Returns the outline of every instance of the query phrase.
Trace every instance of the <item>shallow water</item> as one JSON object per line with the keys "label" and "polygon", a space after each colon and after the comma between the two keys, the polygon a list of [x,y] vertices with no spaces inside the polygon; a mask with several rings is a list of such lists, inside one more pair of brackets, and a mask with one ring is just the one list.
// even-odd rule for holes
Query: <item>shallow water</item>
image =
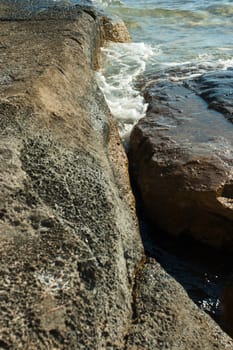
{"label": "shallow water", "polygon": [[201,309],[207,313],[222,326],[222,313],[220,297],[227,282],[232,273],[233,258],[231,254],[221,253],[205,246],[186,237],[174,238],[154,227],[149,225],[142,218],[141,227],[142,237],[147,256],[155,258],[171,276],[173,276],[184,288],[190,297]]}
{"label": "shallow water", "polygon": [[[192,0],[184,2],[180,0],[175,1],[171,0],[162,1],[156,0],[135,1],[131,0],[117,1],[95,0],[96,5],[104,7],[105,11],[120,16],[126,23],[132,37],[133,43],[122,46],[118,44],[113,44],[103,50],[103,64],[99,76],[101,75],[100,84],[113,113],[119,121],[122,137],[130,131],[133,125],[140,117],[144,116],[145,108],[134,84],[143,72],[144,77],[157,74],[160,79],[167,79],[178,80],[188,77],[196,76],[210,70],[223,69],[233,66],[233,42],[232,38],[233,26],[232,16],[233,12],[233,1],[226,1],[222,0],[214,1],[207,0],[203,1]],[[112,87],[118,83],[118,104],[116,94]],[[124,110],[118,109],[123,98]],[[127,97],[130,102],[127,104]],[[118,67],[116,72],[116,63]]]}

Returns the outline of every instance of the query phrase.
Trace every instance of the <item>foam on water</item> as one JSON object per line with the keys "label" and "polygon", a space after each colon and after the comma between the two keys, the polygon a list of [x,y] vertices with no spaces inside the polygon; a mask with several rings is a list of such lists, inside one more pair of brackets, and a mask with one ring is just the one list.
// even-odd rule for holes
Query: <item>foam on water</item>
{"label": "foam on water", "polygon": [[[168,79],[172,81],[181,81],[187,79],[192,79],[210,71],[225,70],[229,68],[233,67],[233,58],[223,58],[225,57],[215,59],[214,55],[203,54],[197,56],[197,58],[192,61],[178,62],[165,62],[161,63],[159,67],[160,73],[160,81],[163,80]],[[145,74],[149,77],[151,76],[151,69]],[[229,51],[223,48],[222,51]]]}
{"label": "foam on water", "polygon": [[130,44],[112,44],[103,50],[103,61],[102,68],[98,75],[98,81],[113,114],[118,121],[121,135],[125,137],[129,132],[136,121],[145,114],[146,106],[142,97],[135,87],[136,78],[144,73],[145,78],[157,76],[159,80],[168,79],[175,81],[198,76],[210,70],[226,69],[233,66],[232,29],[231,11],[233,7],[232,3],[225,0],[206,0],[203,4],[195,0],[187,2],[168,0],[161,1],[157,0],[140,0],[136,2],[132,0],[92,0],[97,7],[104,8],[104,11],[120,16],[127,24],[134,42]]}
{"label": "foam on water", "polygon": [[143,98],[139,93],[134,84],[137,77],[145,71],[146,63],[150,57],[155,55],[155,50],[150,46],[143,43],[131,43],[123,44],[117,43],[112,43],[102,49],[102,68],[97,74],[97,79],[100,87],[104,94],[111,111],[117,120],[120,132],[123,139],[126,139],[130,131],[139,118],[143,117],[146,111],[147,106],[145,103]]}
{"label": "foam on water", "polygon": [[123,4],[121,0],[92,0],[92,3],[97,7],[101,8],[105,8],[111,5],[121,5]]}

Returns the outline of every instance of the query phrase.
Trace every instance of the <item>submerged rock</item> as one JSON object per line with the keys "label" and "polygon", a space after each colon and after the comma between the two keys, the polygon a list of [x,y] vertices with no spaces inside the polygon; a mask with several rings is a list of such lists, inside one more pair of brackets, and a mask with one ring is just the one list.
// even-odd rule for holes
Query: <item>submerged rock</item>
{"label": "submerged rock", "polygon": [[147,116],[139,121],[133,130],[130,142],[130,158],[132,163],[134,175],[141,193],[146,212],[150,218],[166,231],[176,235],[188,234],[205,243],[217,247],[233,250],[233,180],[232,176],[233,156],[233,143],[232,139],[233,125],[219,113],[209,109],[205,102],[192,91],[181,85],[169,82],[156,83],[152,82],[145,88],[145,97],[149,105]]}
{"label": "submerged rock", "polygon": [[199,95],[207,101],[209,108],[216,110],[222,113],[227,118],[233,123],[233,69],[229,69],[224,71],[210,72],[205,74],[198,78],[193,81],[189,82],[188,86],[189,85],[196,90]]}

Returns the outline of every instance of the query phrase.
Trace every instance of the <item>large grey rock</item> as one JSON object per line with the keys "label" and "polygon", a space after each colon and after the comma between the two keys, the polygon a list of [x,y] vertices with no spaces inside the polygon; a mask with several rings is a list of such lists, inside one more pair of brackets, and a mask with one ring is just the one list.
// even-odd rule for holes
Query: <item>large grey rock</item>
{"label": "large grey rock", "polygon": [[27,20],[12,13],[10,21],[6,18],[0,22],[1,55],[0,92],[0,246],[1,274],[0,295],[0,348],[8,349],[123,349],[128,326],[132,313],[132,287],[135,269],[143,254],[134,207],[134,200],[130,189],[127,171],[127,161],[115,126],[102,94],[95,81],[93,68],[96,64],[100,41],[101,17],[97,17],[91,10],[82,10],[77,7],[65,11],[53,10],[36,15]]}
{"label": "large grey rock", "polygon": [[130,142],[130,156],[135,177],[141,193],[146,212],[150,218],[165,230],[175,235],[188,234],[205,243],[214,246],[233,250],[233,179],[232,175],[233,157],[233,143],[232,139],[233,125],[219,113],[209,109],[205,102],[192,91],[182,85],[169,82],[158,83],[152,82],[145,88],[145,97],[149,105],[147,116],[139,121],[133,130]]}

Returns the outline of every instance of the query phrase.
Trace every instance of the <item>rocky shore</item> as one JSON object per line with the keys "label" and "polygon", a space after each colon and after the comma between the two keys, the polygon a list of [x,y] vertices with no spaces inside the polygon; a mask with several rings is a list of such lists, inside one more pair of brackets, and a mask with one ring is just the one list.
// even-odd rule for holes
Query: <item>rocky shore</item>
{"label": "rocky shore", "polygon": [[1,264],[0,269],[0,349],[98,349],[148,349],[191,350],[233,349],[233,342],[212,320],[195,306],[180,285],[166,273],[156,261],[145,257],[138,227],[134,201],[129,182],[126,157],[115,124],[103,96],[96,83],[94,70],[98,65],[99,50],[104,41],[109,39],[109,21],[91,8],[82,7],[56,8],[29,15],[17,10],[13,13],[6,5],[0,9],[0,63],[1,67],[0,82],[0,184],[1,188],[0,227],[1,242],[0,247]]}
{"label": "rocky shore", "polygon": [[233,147],[232,138],[233,126],[231,122],[232,116],[232,96],[230,92],[232,88],[232,71],[227,72],[209,73],[195,80],[182,83],[177,83],[169,81],[158,82],[153,79],[147,83],[144,89],[144,96],[149,105],[146,117],[140,120],[132,132],[130,146],[130,156],[133,172],[140,190],[147,215],[162,228],[166,231],[177,236],[187,234],[202,242],[217,248],[233,250],[233,180],[232,175],[233,157]]}

